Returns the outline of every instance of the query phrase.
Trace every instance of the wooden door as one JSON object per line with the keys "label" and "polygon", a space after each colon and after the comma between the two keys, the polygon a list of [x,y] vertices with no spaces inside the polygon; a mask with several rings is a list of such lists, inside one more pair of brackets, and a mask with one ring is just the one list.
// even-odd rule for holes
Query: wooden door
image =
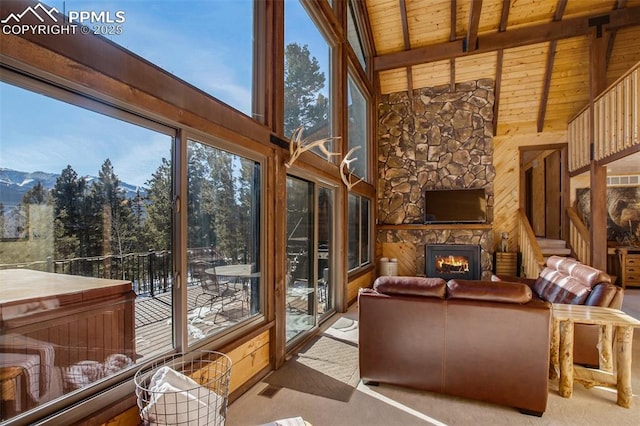
{"label": "wooden door", "polygon": [[561,219],[562,215],[562,181],[561,154],[559,150],[556,150],[545,158],[545,204],[546,208],[545,217],[545,234],[546,238],[558,239],[562,239]]}

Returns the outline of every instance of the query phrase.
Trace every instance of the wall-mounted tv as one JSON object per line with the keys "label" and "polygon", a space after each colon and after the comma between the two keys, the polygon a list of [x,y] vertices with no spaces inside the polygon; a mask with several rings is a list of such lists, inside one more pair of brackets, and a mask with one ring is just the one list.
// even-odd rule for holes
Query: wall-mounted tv
{"label": "wall-mounted tv", "polygon": [[445,223],[485,223],[487,219],[487,206],[485,192],[484,188],[468,188],[464,189],[426,190],[424,194],[424,198],[425,202],[424,207],[425,214],[424,218],[426,224]]}

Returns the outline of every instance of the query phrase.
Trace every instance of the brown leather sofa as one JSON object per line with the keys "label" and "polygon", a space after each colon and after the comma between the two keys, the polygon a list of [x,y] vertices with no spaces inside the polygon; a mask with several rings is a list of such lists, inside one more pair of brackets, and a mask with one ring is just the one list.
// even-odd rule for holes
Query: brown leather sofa
{"label": "brown leather sofa", "polygon": [[[534,298],[553,303],[582,304],[592,306],[600,306],[620,309],[623,301],[624,290],[612,284],[610,276],[599,270],[583,264],[574,259],[565,257],[552,256],[548,258],[546,266],[537,278],[532,279],[509,276],[494,276],[493,279],[527,284],[532,290]],[[599,353],[597,348],[599,336],[599,327],[594,325],[576,324],[574,332],[574,363],[597,367],[599,363]]]}
{"label": "brown leather sofa", "polygon": [[362,289],[359,295],[359,362],[361,379],[367,384],[385,383],[404,386],[516,407],[525,413],[540,416],[546,410],[548,390],[549,352],[551,333],[551,304],[532,298],[531,288],[523,284],[485,281],[445,280],[437,278],[384,276],[377,279],[372,289]]}

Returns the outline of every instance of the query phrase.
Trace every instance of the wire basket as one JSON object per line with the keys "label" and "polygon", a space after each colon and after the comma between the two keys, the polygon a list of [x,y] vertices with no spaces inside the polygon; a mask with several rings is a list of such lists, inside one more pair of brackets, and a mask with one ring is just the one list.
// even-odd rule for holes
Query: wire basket
{"label": "wire basket", "polygon": [[139,369],[134,377],[138,407],[143,424],[148,425],[206,425],[217,426],[225,424],[231,367],[231,360],[227,355],[212,351],[197,351],[189,353],[175,354],[147,364]]}

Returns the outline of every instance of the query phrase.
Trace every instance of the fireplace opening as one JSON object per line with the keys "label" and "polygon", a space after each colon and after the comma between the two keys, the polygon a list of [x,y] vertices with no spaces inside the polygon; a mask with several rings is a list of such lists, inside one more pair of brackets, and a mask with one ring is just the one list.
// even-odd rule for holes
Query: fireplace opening
{"label": "fireplace opening", "polygon": [[427,245],[425,253],[425,273],[427,277],[439,277],[445,279],[480,279],[481,273],[480,250],[480,246],[475,245],[440,244],[442,245]]}

